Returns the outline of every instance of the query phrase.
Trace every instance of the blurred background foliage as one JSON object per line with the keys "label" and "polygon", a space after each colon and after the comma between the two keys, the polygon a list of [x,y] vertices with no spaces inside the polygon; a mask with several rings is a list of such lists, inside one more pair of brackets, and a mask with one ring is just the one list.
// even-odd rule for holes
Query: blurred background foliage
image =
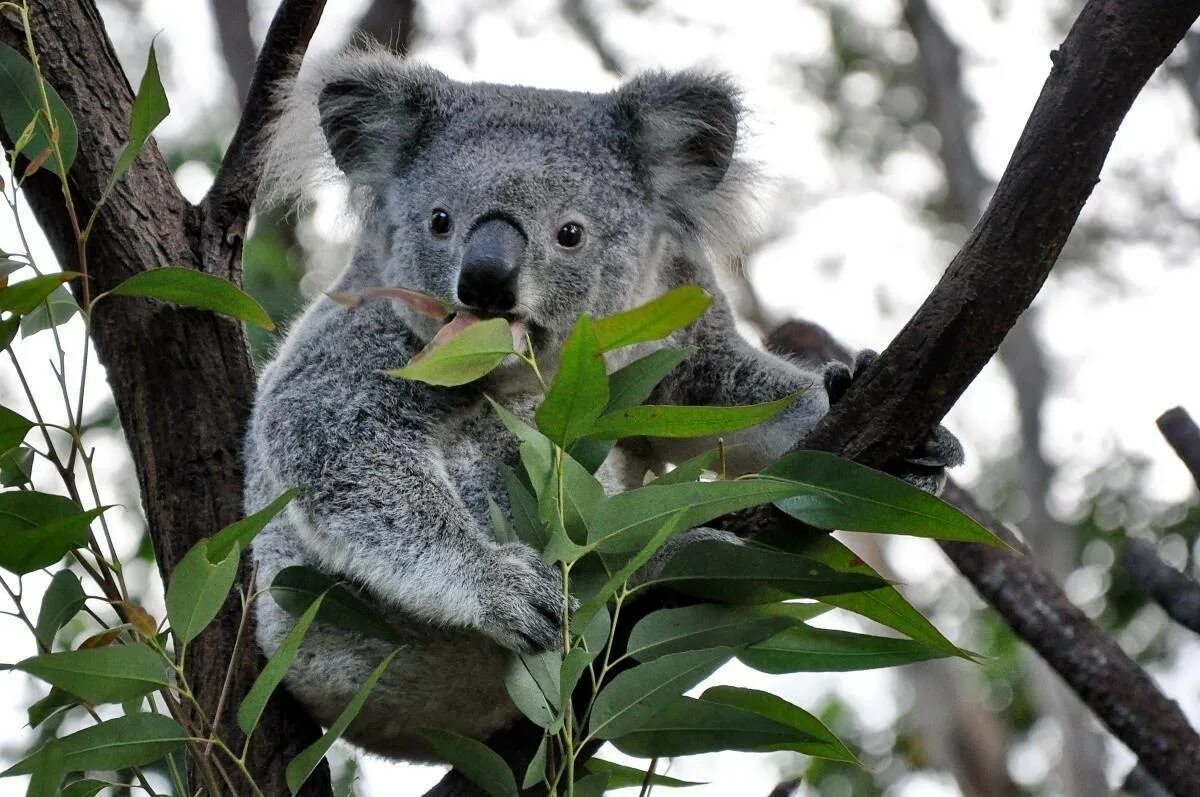
{"label": "blurred background foliage", "polygon": [[[459,77],[602,89],[639,69],[693,65],[730,70],[747,89],[755,132],[749,142],[772,186],[763,190],[761,231],[728,283],[750,336],[763,335],[790,318],[806,316],[852,346],[882,346],[919,303],[978,216],[1050,64],[1046,55],[1067,29],[1081,1],[796,0],[744,3],[649,0],[347,0],[330,4],[316,47],[329,51],[357,36],[410,52]],[[1199,571],[1200,507],[1181,467],[1155,438],[1151,408],[1196,400],[1196,384],[1171,371],[1183,358],[1161,349],[1183,348],[1196,320],[1169,339],[1154,335],[1152,316],[1176,313],[1177,271],[1196,266],[1200,199],[1193,186],[1200,157],[1200,34],[1193,33],[1148,87],[1045,294],[949,419],[971,452],[963,479],[989,508],[1016,525],[1075,602],[1112,633],[1196,719],[1200,704],[1200,642],[1167,619],[1120,567],[1122,547],[1131,538],[1149,539],[1167,562],[1195,576]],[[705,793],[780,795],[1057,795],[1095,797],[1118,785],[1133,762],[964,584],[931,545],[902,541],[860,553],[911,585],[907,592],[956,642],[987,657],[979,667],[941,660],[880,673],[819,678],[767,687],[794,691],[861,755],[864,768],[786,755],[675,762],[671,775],[715,782]],[[135,80],[154,34],[175,113],[158,140],[186,193],[201,195],[230,134],[274,0],[99,0],[109,31]],[[244,252],[245,286],[281,322],[295,316],[346,260],[350,245],[333,196],[300,208],[259,211]],[[347,748],[338,794],[383,795],[436,780],[436,771],[357,760]],[[90,427],[113,436],[117,423],[111,405],[92,409]],[[117,500],[136,505],[132,477],[113,472]],[[253,352],[261,364],[278,338],[251,329]]]}

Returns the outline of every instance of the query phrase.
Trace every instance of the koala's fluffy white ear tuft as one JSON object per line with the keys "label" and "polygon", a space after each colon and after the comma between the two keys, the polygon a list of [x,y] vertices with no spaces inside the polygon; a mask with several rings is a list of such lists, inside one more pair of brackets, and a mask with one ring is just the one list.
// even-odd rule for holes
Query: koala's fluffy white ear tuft
{"label": "koala's fluffy white ear tuft", "polygon": [[329,182],[344,174],[354,188],[374,191],[414,154],[421,140],[440,115],[448,80],[436,70],[406,61],[379,47],[348,51],[312,64],[308,63],[295,81],[282,85],[276,99],[282,110],[270,129],[263,151],[263,185],[259,199],[271,202],[287,199]]}
{"label": "koala's fluffy white ear tuft", "polygon": [[745,233],[737,229],[747,216],[744,191],[751,169],[734,157],[743,110],[739,93],[732,81],[723,75],[686,71],[678,73],[651,72],[636,77],[616,91],[617,110],[630,136],[635,164],[666,209],[685,226],[700,232],[708,245],[726,249]]}

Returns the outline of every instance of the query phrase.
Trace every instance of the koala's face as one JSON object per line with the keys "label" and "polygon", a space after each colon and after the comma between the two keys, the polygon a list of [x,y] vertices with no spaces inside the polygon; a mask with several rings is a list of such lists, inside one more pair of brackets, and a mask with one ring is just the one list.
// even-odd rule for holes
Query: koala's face
{"label": "koala's face", "polygon": [[[383,256],[381,284],[426,292],[480,317],[501,316],[524,323],[537,349],[556,348],[582,312],[598,317],[622,310],[644,298],[661,265],[654,255],[655,241],[662,231],[688,225],[688,204],[720,184],[731,161],[739,109],[724,81],[690,75],[646,77],[610,94],[600,95],[454,82],[435,72],[371,52],[350,61],[326,82],[319,99],[322,126],[336,162],[352,181],[372,187],[376,200],[370,229]],[[431,321],[419,332],[431,338],[438,326]]]}

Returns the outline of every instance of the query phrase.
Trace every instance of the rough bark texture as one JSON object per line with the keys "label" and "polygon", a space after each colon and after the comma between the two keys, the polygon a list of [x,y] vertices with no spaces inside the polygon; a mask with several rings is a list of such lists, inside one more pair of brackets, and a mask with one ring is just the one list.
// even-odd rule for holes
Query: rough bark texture
{"label": "rough bark texture", "polygon": [[[241,324],[215,314],[138,299],[111,296],[93,315],[92,332],[97,354],[106,369],[135,465],[158,566],[165,581],[182,556],[199,540],[242,517],[242,439],[254,387],[254,374]],[[92,295],[110,289],[133,274],[164,265],[200,268],[240,283],[241,245],[255,182],[247,166],[245,137],[236,137],[227,166],[231,165],[216,207],[193,207],[181,196],[153,140],[101,210],[87,252]],[[72,113],[79,132],[79,153],[69,173],[70,188],[78,213],[86,219],[98,201],[126,135],[133,94],[91,0],[48,0],[31,3],[33,34],[43,71]],[[199,700],[211,717],[228,670],[233,667],[230,699],[235,706],[257,675],[256,648],[247,644],[231,663],[240,612],[237,601],[231,599],[215,622],[190,646],[186,674]],[[283,765],[315,738],[319,727],[281,695],[264,715],[257,738],[271,740],[251,747],[251,767],[266,795],[287,794]],[[23,193],[64,268],[78,268],[73,233],[68,223],[57,178],[43,170],[25,184]],[[323,2],[286,2],[280,15],[284,29],[276,32],[275,70],[302,53]],[[0,20],[0,40],[24,51],[23,33],[11,18]],[[327,771],[313,777],[312,797],[329,793]],[[236,748],[240,744],[228,711],[221,730]],[[239,784],[239,794],[251,795],[248,784]]]}

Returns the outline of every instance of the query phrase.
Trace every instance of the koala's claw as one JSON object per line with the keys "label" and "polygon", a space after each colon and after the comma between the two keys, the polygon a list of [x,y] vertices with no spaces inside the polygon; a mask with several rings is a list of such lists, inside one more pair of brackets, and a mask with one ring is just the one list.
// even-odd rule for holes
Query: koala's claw
{"label": "koala's claw", "polygon": [[[945,470],[963,464],[964,452],[958,439],[945,427],[938,425],[916,449],[907,453],[898,460],[897,475],[914,486],[934,494],[939,494],[946,481]],[[830,405],[834,404],[843,397],[853,382],[872,366],[879,356],[874,350],[864,349],[855,356],[853,369],[840,362],[827,363],[824,370],[824,383]]]}
{"label": "koala's claw", "polygon": [[543,563],[533,549],[523,544],[513,544],[498,548],[496,558],[485,575],[484,604],[481,630],[506,648],[531,653],[548,650],[562,646],[563,603],[561,574],[557,568]]}

